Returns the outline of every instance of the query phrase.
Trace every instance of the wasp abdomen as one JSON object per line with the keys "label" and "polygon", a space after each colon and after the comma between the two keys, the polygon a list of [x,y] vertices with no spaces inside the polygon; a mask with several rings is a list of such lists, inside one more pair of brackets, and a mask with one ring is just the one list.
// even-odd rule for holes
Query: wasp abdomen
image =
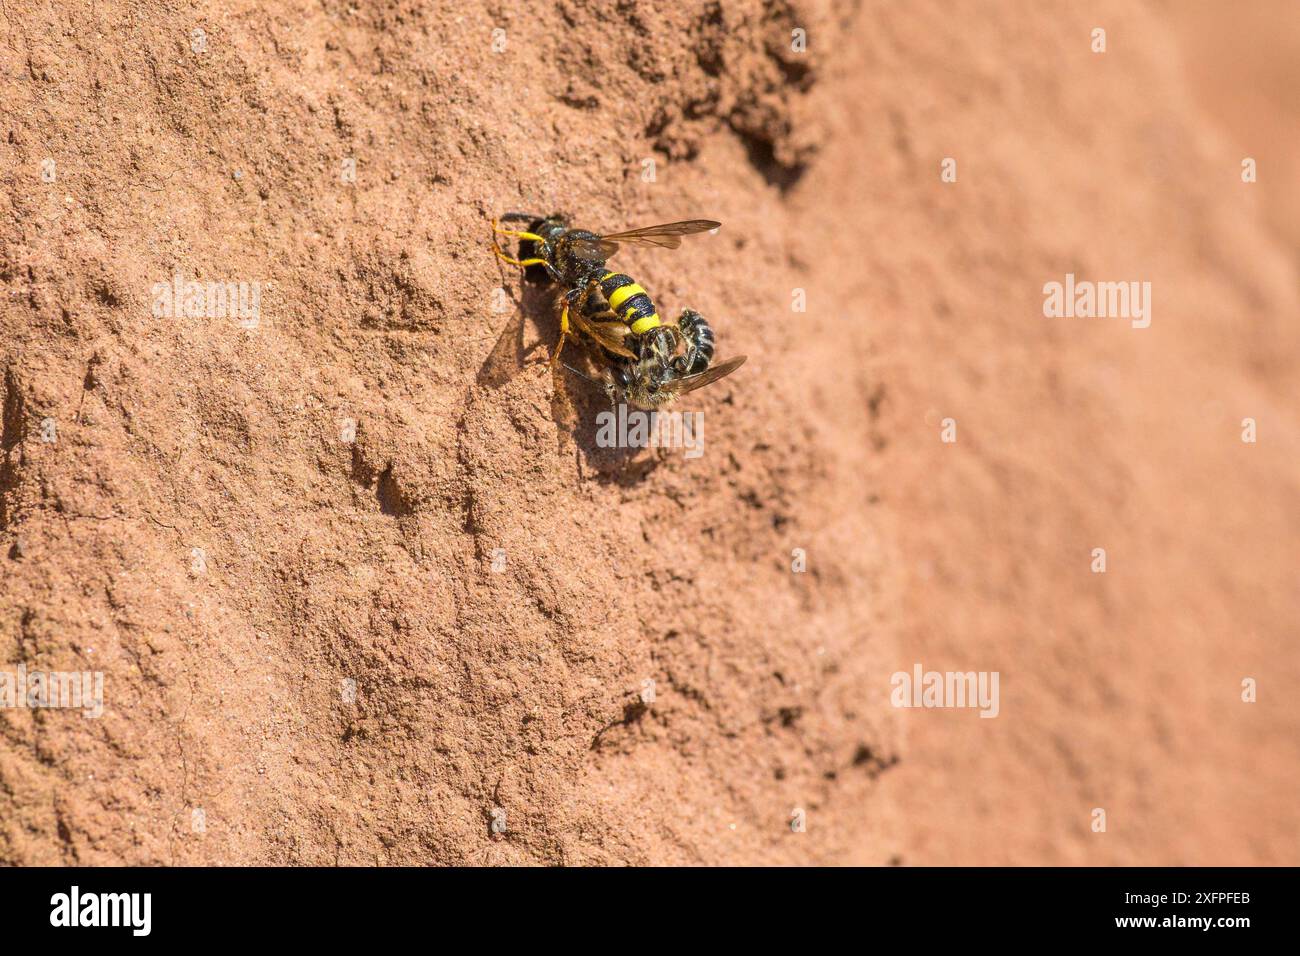
{"label": "wasp abdomen", "polygon": [[662,324],[655,307],[647,292],[628,275],[609,272],[603,275],[600,280],[600,288],[611,309],[629,326],[634,334],[641,335]]}

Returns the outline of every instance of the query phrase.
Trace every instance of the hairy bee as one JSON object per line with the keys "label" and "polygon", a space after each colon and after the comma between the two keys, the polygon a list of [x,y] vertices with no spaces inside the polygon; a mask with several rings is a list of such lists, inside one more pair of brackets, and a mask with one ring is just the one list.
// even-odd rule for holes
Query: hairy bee
{"label": "hairy bee", "polygon": [[[746,360],[746,356],[738,356],[712,366],[713,332],[700,313],[684,308],[676,327],[665,325],[662,338],[645,343],[641,357],[634,361],[615,358],[604,372],[605,387],[612,403],[616,403],[619,396],[639,408],[656,409],[670,404],[683,394],[711,383],[735,370]],[[675,338],[681,338],[686,349],[682,354],[660,351]]]}
{"label": "hairy bee", "polygon": [[[664,323],[648,293],[629,276],[608,270],[606,263],[624,244],[641,244],[669,248],[679,248],[682,237],[720,227],[720,223],[709,220],[689,220],[605,235],[569,228],[563,216],[541,217],[524,213],[506,213],[501,220],[527,220],[528,230],[508,230],[493,221],[495,253],[504,261],[520,267],[540,266],[563,291],[557,303],[560,309],[560,339],[550,361],[557,363],[567,337],[579,338],[601,367],[603,383],[613,403],[620,396],[640,408],[653,409],[671,403],[683,394],[725,376],[745,361],[744,355],[711,366],[714,349],[713,331],[701,314],[685,308],[676,323]],[[502,251],[494,235],[516,237],[522,242],[518,259]]]}

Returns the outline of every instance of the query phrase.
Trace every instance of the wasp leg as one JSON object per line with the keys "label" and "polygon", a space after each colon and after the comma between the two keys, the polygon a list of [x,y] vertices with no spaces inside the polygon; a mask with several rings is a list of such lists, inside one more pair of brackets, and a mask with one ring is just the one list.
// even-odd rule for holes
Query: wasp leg
{"label": "wasp leg", "polygon": [[582,291],[571,290],[564,295],[563,300],[564,304],[560,316],[560,337],[551,361],[552,366],[557,363],[566,339],[570,334],[570,323],[569,316],[571,307],[575,314],[575,321],[578,321],[577,317],[582,315],[582,311],[589,296],[598,285],[598,280],[591,280]]}
{"label": "wasp leg", "polygon": [[522,260],[508,256],[497,246],[494,250],[498,257],[509,264],[525,268],[529,266],[536,265],[547,266],[546,260],[541,258],[531,258]]}
{"label": "wasp leg", "polygon": [[537,242],[545,241],[541,237],[529,232],[524,232],[499,229],[498,221],[494,219],[493,224],[494,235],[493,240],[494,252],[499,258],[509,264],[523,268],[535,265],[542,265],[554,278],[554,269],[545,258],[534,257],[526,259],[521,259],[509,256],[500,246],[495,234],[500,234],[519,237]]}
{"label": "wasp leg", "polygon": [[499,221],[494,219],[492,223],[494,233],[504,235],[540,242],[545,242],[543,237],[532,232],[513,230],[509,230],[500,228]]}
{"label": "wasp leg", "polygon": [[560,319],[560,333],[559,340],[550,361],[552,366],[557,365],[566,340],[569,334],[569,303],[566,299],[561,312]]}

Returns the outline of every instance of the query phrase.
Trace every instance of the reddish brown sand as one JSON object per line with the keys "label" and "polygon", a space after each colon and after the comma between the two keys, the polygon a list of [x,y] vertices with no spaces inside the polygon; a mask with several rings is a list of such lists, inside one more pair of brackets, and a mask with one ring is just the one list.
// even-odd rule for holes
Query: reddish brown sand
{"label": "reddish brown sand", "polygon": [[[0,0],[0,670],[102,670],[105,712],[0,709],[0,864],[1298,863],[1300,540],[1295,19],[1284,2],[1233,15],[1212,5],[571,0],[532,5],[402,2],[64,3]],[[541,295],[490,254],[490,216],[517,208],[567,211],[597,231],[705,215],[725,224],[679,251],[625,250],[618,259],[672,317],[689,304],[714,321],[721,355],[749,354],[745,367],[686,401],[706,416],[704,455],[596,448],[598,394],[544,363],[558,328]],[[923,668],[1000,673],[1000,713],[892,708],[890,675]],[[1152,283],[1152,321],[1043,317],[1043,285],[1065,277]],[[154,283],[183,279],[267,283],[255,329],[230,318],[154,316]],[[1259,160],[1259,182],[1240,181],[1244,156]],[[1090,51],[1093,27],[1107,28],[1107,52]],[[940,181],[943,158],[957,159],[957,182]]]}

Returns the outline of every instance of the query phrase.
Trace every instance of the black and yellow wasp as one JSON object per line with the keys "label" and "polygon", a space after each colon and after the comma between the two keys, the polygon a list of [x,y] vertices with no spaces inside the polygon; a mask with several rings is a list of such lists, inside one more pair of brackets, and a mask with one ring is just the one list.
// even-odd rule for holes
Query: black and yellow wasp
{"label": "black and yellow wasp", "polygon": [[[699,313],[685,308],[675,324],[662,321],[647,291],[625,274],[610,271],[605,264],[625,243],[672,248],[680,247],[681,237],[719,228],[720,223],[709,220],[689,220],[604,235],[569,227],[564,217],[507,212],[500,221],[527,221],[527,230],[504,229],[494,220],[494,250],[503,261],[521,267],[540,266],[563,291],[557,303],[560,308],[560,339],[552,356],[552,364],[557,363],[567,337],[581,340],[601,368],[604,387],[613,403],[619,395],[640,408],[653,409],[669,404],[682,395],[731,373],[746,360],[742,355],[713,366],[714,338],[711,327]],[[520,256],[509,257],[496,240],[497,234],[520,239]]]}

